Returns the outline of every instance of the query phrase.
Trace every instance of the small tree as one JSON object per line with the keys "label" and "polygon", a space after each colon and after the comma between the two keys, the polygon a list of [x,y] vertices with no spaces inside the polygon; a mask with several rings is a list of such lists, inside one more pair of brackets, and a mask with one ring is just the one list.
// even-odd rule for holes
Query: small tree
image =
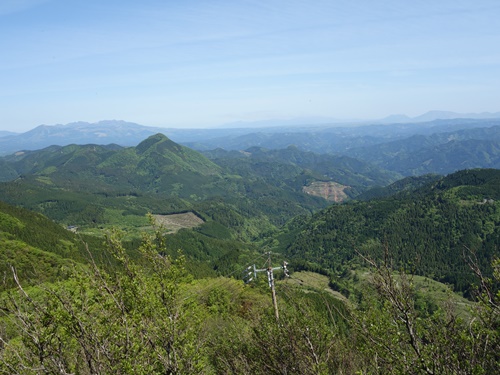
{"label": "small tree", "polygon": [[199,349],[202,342],[199,332],[201,318],[196,306],[186,306],[181,294],[181,283],[189,281],[189,275],[185,272],[181,255],[175,261],[164,255],[164,243],[160,231],[153,236],[145,236],[140,250],[143,256],[139,265],[126,254],[116,231],[107,237],[108,249],[121,265],[114,271],[105,271],[92,262],[90,266],[77,268],[69,280],[54,285],[25,290],[12,270],[18,288],[10,292],[2,303],[3,320],[9,322],[8,327],[14,327],[10,337],[2,333],[0,352],[0,373],[11,374],[188,374],[205,373],[206,357]]}
{"label": "small tree", "polygon": [[[490,374],[499,371],[499,312],[498,308],[499,292],[492,289],[493,282],[483,277],[476,267],[482,288],[481,297],[472,312],[472,317],[467,320],[460,319],[449,305],[427,316],[415,308],[415,294],[412,276],[402,272],[394,274],[386,248],[384,261],[380,264],[367,257],[363,257],[374,270],[374,280],[377,296],[368,309],[359,312],[356,321],[358,330],[364,338],[361,343],[361,349],[371,358],[373,373],[385,374]],[[499,260],[493,263],[497,283],[499,279]]]}

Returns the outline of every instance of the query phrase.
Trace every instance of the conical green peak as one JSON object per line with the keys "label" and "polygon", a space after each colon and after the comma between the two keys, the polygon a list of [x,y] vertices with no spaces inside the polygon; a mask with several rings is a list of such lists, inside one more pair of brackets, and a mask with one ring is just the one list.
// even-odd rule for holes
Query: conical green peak
{"label": "conical green peak", "polygon": [[137,145],[136,148],[138,154],[142,154],[152,146],[159,143],[170,140],[169,139],[169,138],[163,134],[159,133],[156,134],[151,136],[146,139]]}

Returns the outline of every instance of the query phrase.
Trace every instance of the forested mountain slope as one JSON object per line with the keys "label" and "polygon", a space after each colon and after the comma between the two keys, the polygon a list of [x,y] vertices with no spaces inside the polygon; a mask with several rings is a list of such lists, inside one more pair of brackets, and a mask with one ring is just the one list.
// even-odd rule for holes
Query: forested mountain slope
{"label": "forested mountain slope", "polygon": [[314,182],[343,182],[350,195],[354,196],[372,186],[384,185],[397,179],[397,175],[349,158],[307,153],[292,147],[285,150],[270,151],[257,148],[233,158],[231,153],[220,150],[211,154],[213,161],[195,151],[174,142],[163,135],[159,134],[147,138],[136,147],[86,145],[52,146],[43,150],[19,152],[1,159],[6,167],[1,170],[3,180],[8,182],[0,185],[0,191],[5,201],[40,211],[51,218],[68,225],[99,225],[116,222],[116,214],[128,218],[143,216],[148,212],[169,213],[195,210],[206,219],[214,220],[248,236],[256,236],[286,222],[296,215],[305,214],[326,206],[329,202],[304,192],[304,188]]}
{"label": "forested mountain slope", "polygon": [[[221,167],[197,152],[173,142],[159,133],[143,141],[137,147],[125,148],[114,145],[105,146],[89,145],[52,146],[47,149],[13,154],[1,160],[10,168],[3,170],[11,181],[0,184],[0,193],[4,201],[38,211],[63,224],[90,227],[106,225],[133,225],[139,228],[148,225],[144,218],[147,212],[165,214],[194,211],[201,215],[206,222],[204,228],[211,225],[212,220],[227,229],[215,231],[226,237],[228,229],[233,236],[254,237],[271,230],[294,216],[314,211],[327,205],[326,200],[303,193],[300,175],[306,173],[298,167],[286,168],[283,175],[269,178],[258,174],[240,175],[235,171]],[[282,185],[283,178],[296,182]],[[18,176],[13,180],[12,174],[13,170]],[[275,165],[269,164],[272,170]]]}
{"label": "forested mountain slope", "polygon": [[[345,156],[322,154],[304,151],[295,146],[289,146],[283,149],[267,149],[259,147],[252,147],[241,152],[218,150],[204,152],[204,154],[220,165],[231,169],[235,173],[250,168],[253,174],[266,174],[266,166],[281,165],[293,166],[303,174],[308,174],[309,178],[305,177],[298,181],[303,186],[310,184],[313,180],[337,182],[347,187],[346,192],[352,197],[372,186],[384,186],[399,179],[400,175],[377,167],[370,163]],[[278,171],[271,171],[267,176],[279,181],[283,180]]]}
{"label": "forested mountain slope", "polygon": [[376,187],[372,188],[356,197],[357,200],[368,200],[376,198],[388,197],[400,192],[408,190],[414,190],[418,188],[428,184],[434,181],[440,180],[443,176],[436,174],[426,174],[419,176],[411,176],[403,178],[395,182],[384,187]]}
{"label": "forested mountain slope", "polygon": [[65,278],[75,262],[87,263],[92,255],[100,262],[100,254],[102,250],[102,241],[88,236],[78,236],[42,215],[17,207],[12,206],[0,201],[0,271],[7,283],[2,285],[0,289],[12,287],[12,268],[13,266],[23,284],[36,284]]}
{"label": "forested mountain slope", "polygon": [[[54,146],[38,151],[20,152],[4,158],[19,175],[31,175],[42,176],[49,179],[56,178],[55,184],[60,187],[64,187],[64,183],[77,174],[82,182],[88,178],[92,183],[104,188],[118,185],[125,189],[140,189],[145,190],[152,189],[154,184],[165,189],[171,181],[162,181],[165,175],[169,175],[170,180],[188,175],[192,178],[196,176],[209,176],[216,175],[220,172],[218,167],[198,153],[186,147],[176,144],[163,135],[157,134],[141,142],[137,147],[125,148],[114,145],[103,146],[93,145],[71,145],[62,147]],[[75,191],[79,186],[74,186]]]}
{"label": "forested mountain slope", "polygon": [[[180,247],[191,240],[192,255],[201,261],[210,261],[212,270],[222,266],[222,259],[230,254],[226,243],[240,240],[247,243],[271,238],[270,244],[292,258],[306,260],[325,268],[335,269],[355,257],[355,250],[380,251],[380,244],[387,244],[399,264],[417,262],[417,272],[454,284],[463,291],[470,283],[467,268],[460,257],[465,246],[476,251],[485,268],[498,247],[498,169],[463,171],[438,180],[436,176],[402,181],[388,188],[385,192],[403,191],[391,197],[331,207],[315,215],[310,223],[303,215],[308,215],[327,206],[326,200],[303,193],[302,188],[312,181],[327,181],[336,178],[369,185],[392,175],[352,160],[304,152],[292,147],[282,150],[250,149],[243,153],[218,150],[212,154],[213,161],[158,134],[131,148],[97,145],[54,147],[36,152],[12,155],[3,160],[20,175],[16,180],[0,184],[0,193],[4,201],[39,211],[63,225],[77,225],[89,229],[120,225],[124,230],[138,233],[149,224],[145,221],[146,213],[166,214],[193,211],[205,222],[187,235],[180,233],[173,237]],[[282,234],[275,240],[274,233],[289,220],[296,217]],[[365,168],[361,174],[354,173],[360,165]],[[213,262],[209,258],[212,251],[217,253]],[[216,252],[217,246],[226,250]]]}
{"label": "forested mountain slope", "polygon": [[448,174],[462,169],[479,168],[500,168],[500,120],[446,120],[420,124],[399,124],[362,126],[347,128],[316,129],[310,131],[273,133],[263,132],[244,135],[235,138],[221,139],[219,143],[214,140],[207,141],[211,146],[225,148],[229,150],[245,150],[254,146],[273,150],[285,149],[292,144],[302,151],[310,151],[321,154],[344,155],[369,163],[382,169],[406,176],[416,176],[429,173]]}
{"label": "forested mountain slope", "polygon": [[380,167],[406,175],[419,175],[430,173],[448,174],[461,169],[484,168],[500,168],[500,126],[493,126],[488,128],[467,129],[444,133],[438,133],[430,135],[415,135],[408,138],[371,146],[359,147],[348,150],[346,154],[372,163]]}
{"label": "forested mountain slope", "polygon": [[[231,373],[264,374],[272,373],[421,374],[427,367],[435,373],[495,373],[499,361],[498,296],[494,283],[483,285],[484,296],[465,319],[459,318],[452,307],[428,307],[426,297],[416,290],[409,276],[393,274],[393,269],[361,269],[368,276],[362,290],[351,297],[348,303],[335,297],[331,289],[308,284],[306,277],[294,271],[287,280],[279,269],[275,275],[279,314],[276,319],[266,276],[246,286],[241,280],[208,277],[219,275],[239,277],[248,266],[266,267],[272,263],[266,252],[278,250],[282,255],[272,254],[274,261],[288,259],[291,271],[303,268],[315,269],[328,274],[334,287],[361,264],[355,251],[380,260],[386,246],[396,269],[400,267],[453,284],[457,290],[465,291],[474,280],[461,257],[465,247],[475,251],[480,266],[488,275],[492,274],[490,261],[500,246],[500,171],[491,169],[461,171],[446,177],[407,178],[386,189],[394,196],[333,206],[311,216],[297,216],[321,207],[320,201],[292,189],[296,178],[315,175],[293,164],[256,160],[239,174],[194,155],[195,161],[183,155],[183,147],[174,152],[180,169],[168,165],[169,151],[178,146],[155,138],[124,155],[107,148],[92,150],[92,146],[76,147],[55,164],[40,158],[40,164],[13,182],[0,184],[1,196],[64,219],[82,219],[99,226],[113,213],[121,219],[153,210],[194,209],[206,222],[199,227],[166,235],[163,229],[143,228],[143,240],[124,244],[115,233],[105,241],[87,242],[91,253],[108,261],[96,265],[86,261],[86,249],[78,236],[38,214],[0,203],[0,252],[7,290],[0,294],[0,373],[46,372],[89,373]],[[128,191],[133,186],[149,187],[151,175],[163,181],[193,174],[216,180],[227,195],[206,198],[173,196],[170,190]],[[147,153],[145,165],[167,166],[168,172],[154,173],[159,169],[119,171],[131,160],[139,159]],[[98,180],[100,166],[117,155],[109,168],[115,179],[105,176]],[[20,281],[35,287],[17,288],[8,264],[15,265]],[[295,216],[278,237],[274,234],[281,223]],[[253,238],[234,235],[236,227],[254,234]],[[94,176],[96,183],[80,181],[78,176]],[[132,179],[123,190],[120,182],[129,174]],[[499,262],[494,275],[499,280]],[[142,170],[143,182],[136,177]]]}
{"label": "forested mountain slope", "polygon": [[418,274],[426,275],[440,281],[452,284],[459,290],[466,291],[474,277],[464,258],[464,252],[473,251],[482,267],[487,268],[493,257],[500,255],[500,170],[492,169],[460,171],[416,189],[403,191],[391,197],[333,206],[316,214],[310,219],[297,219],[289,224],[288,229],[277,239],[280,244],[275,247],[292,259],[301,260],[328,269],[342,271],[342,267],[357,257],[357,252],[376,257],[382,257],[386,247],[397,268],[402,267],[411,269]]}

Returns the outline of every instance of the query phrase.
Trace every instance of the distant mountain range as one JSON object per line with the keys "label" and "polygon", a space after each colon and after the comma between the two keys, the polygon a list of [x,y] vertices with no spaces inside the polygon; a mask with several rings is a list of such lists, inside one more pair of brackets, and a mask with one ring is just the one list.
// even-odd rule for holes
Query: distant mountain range
{"label": "distant mountain range", "polygon": [[6,131],[1,131],[0,129],[0,138],[3,137],[10,136],[14,136],[19,134],[17,133]]}
{"label": "distant mountain range", "polygon": [[135,146],[148,137],[157,133],[161,133],[178,142],[197,142],[218,137],[243,135],[248,133],[250,129],[184,129],[162,128],[146,126],[135,123],[117,120],[105,120],[96,123],[76,122],[63,125],[41,125],[24,133],[0,132],[0,155],[7,155],[19,151],[42,149],[53,145],[64,146],[72,144],[82,145],[87,144],[107,145],[112,143],[122,146]]}
{"label": "distant mountain range", "polygon": [[[462,115],[476,118],[451,118],[460,115],[452,112],[432,111],[413,119],[403,116],[391,116],[388,121],[397,123],[386,124],[382,123],[359,124],[347,126],[324,124],[258,128],[176,129],[156,128],[123,121],[109,120],[96,123],[77,122],[64,125],[41,125],[30,131],[20,134],[0,136],[0,156],[23,151],[39,150],[53,145],[64,146],[72,144],[117,145],[124,147],[135,146],[146,138],[161,132],[175,142],[199,151],[208,151],[217,149],[241,151],[256,147],[272,150],[279,150],[294,146],[303,151],[325,154],[349,156],[403,176],[413,176],[429,173],[445,174],[468,168],[500,168],[500,113],[466,114]],[[422,122],[436,117],[449,118]],[[5,165],[4,174],[12,173]]]}
{"label": "distant mountain range", "polygon": [[54,145],[64,146],[71,144],[109,144],[113,143],[128,146],[136,145],[142,140],[149,136],[159,132],[159,128],[153,128],[123,121],[102,121],[97,123],[77,122],[64,125],[41,125],[27,132],[19,134],[9,134],[0,138],[0,154],[7,154],[22,150],[35,150]]}
{"label": "distant mountain range", "polygon": [[184,144],[192,148],[203,150],[211,150],[219,148],[227,150],[246,150],[255,146],[275,150],[283,149],[293,145],[302,150],[321,154],[344,155],[405,176],[416,176],[428,173],[447,174],[461,169],[482,168],[500,168],[500,120],[496,119],[475,120],[471,119],[457,119],[453,120],[436,120],[431,122],[402,124],[361,126],[349,128],[326,128],[313,131],[266,133],[268,132],[256,132],[238,136],[229,136]]}
{"label": "distant mountain range", "polygon": [[254,121],[239,121],[225,124],[220,127],[224,128],[254,128],[297,127],[315,125],[319,126],[340,124],[345,125],[382,124],[413,123],[427,122],[437,120],[466,119],[496,119],[500,118],[500,112],[464,113],[460,113],[448,111],[432,110],[418,116],[412,117],[402,114],[396,114],[390,115],[381,119],[373,119],[369,120],[363,119],[340,119],[324,117],[302,117],[290,119],[274,119]]}
{"label": "distant mountain range", "polygon": [[437,120],[466,119],[496,119],[500,118],[500,112],[496,112],[492,113],[488,112],[478,113],[458,113],[449,111],[445,111],[433,110],[419,116],[414,117],[410,117],[405,115],[391,115],[380,120],[375,122],[384,123],[408,123],[425,122]]}
{"label": "distant mountain range", "polygon": [[358,159],[373,163],[379,167],[406,175],[420,175],[428,173],[448,174],[462,169],[483,168],[500,168],[500,125],[481,128],[463,129],[448,132],[434,133],[427,135],[417,134],[405,138],[372,145],[359,146],[345,151],[345,154]]}
{"label": "distant mountain range", "polygon": [[[113,143],[123,146],[135,146],[144,139],[157,133],[162,133],[177,142],[199,150],[209,150],[219,147],[227,149],[243,149],[254,146],[261,146],[271,148],[284,148],[292,144],[300,146],[290,135],[300,133],[337,133],[343,138],[368,137],[396,138],[416,134],[429,134],[440,132],[474,127],[489,126],[494,119],[500,119],[500,113],[461,114],[453,112],[431,111],[420,116],[412,118],[405,115],[392,115],[380,120],[368,121],[355,120],[349,121],[315,117],[301,118],[289,120],[269,120],[253,122],[238,122],[211,129],[183,129],[152,127],[119,120],[106,120],[95,123],[77,122],[61,125],[41,125],[24,133],[0,131],[0,156],[23,150],[37,150],[53,145],[65,146],[71,144],[97,144],[104,145]],[[269,138],[277,138],[280,145],[268,144]],[[363,144],[353,144],[345,147],[355,147]],[[317,149],[308,149],[317,152],[323,152]],[[277,142],[271,139],[271,143]]]}

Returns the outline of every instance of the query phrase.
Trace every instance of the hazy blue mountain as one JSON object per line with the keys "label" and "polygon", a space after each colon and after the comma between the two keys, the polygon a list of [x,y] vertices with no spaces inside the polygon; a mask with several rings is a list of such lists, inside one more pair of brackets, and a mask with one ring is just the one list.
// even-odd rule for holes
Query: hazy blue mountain
{"label": "hazy blue mountain", "polygon": [[13,136],[19,134],[13,132],[0,130],[0,138],[8,136]]}
{"label": "hazy blue mountain", "polygon": [[199,150],[210,150],[221,148],[228,150],[244,150],[253,146],[263,147],[269,149],[283,149],[291,145],[295,145],[302,150],[320,153],[347,153],[353,149],[370,146],[403,139],[416,135],[431,135],[461,130],[500,126],[500,119],[475,120],[471,119],[459,119],[455,120],[439,120],[423,123],[394,124],[390,125],[375,124],[369,125],[346,127],[317,127],[309,129],[303,128],[286,128],[254,131],[244,134],[232,134],[227,136],[210,138],[193,142],[181,142],[187,146]]}
{"label": "hazy blue mountain", "polygon": [[289,119],[271,119],[255,121],[239,121],[223,124],[220,128],[256,128],[308,126],[341,125],[361,125],[381,123],[387,124],[427,122],[438,120],[463,119],[500,119],[500,112],[466,113],[460,113],[448,111],[436,110],[432,110],[418,116],[412,117],[402,114],[392,114],[381,119],[342,119],[326,117],[314,116],[301,117]]}
{"label": "hazy blue mountain", "polygon": [[[418,134],[426,135],[463,129],[500,125],[500,119],[468,119],[464,118],[437,120],[426,122],[406,121],[407,116],[398,115],[387,118],[384,123],[375,121],[367,123],[329,122],[325,119],[316,119],[316,123],[308,124],[299,120],[282,122],[272,120],[252,123],[236,123],[240,128],[190,129],[162,128],[145,126],[129,122],[113,120],[94,123],[78,122],[62,125],[41,125],[25,133],[0,133],[0,155],[6,155],[22,150],[37,150],[53,145],[65,146],[71,144],[97,144],[104,145],[113,143],[123,146],[134,146],[149,136],[161,133],[176,142],[197,150],[209,150],[220,148],[228,150],[241,150],[254,146],[258,146],[273,149],[282,149],[294,144],[303,150],[321,153],[340,153],[352,148],[372,145],[403,138]],[[483,116],[495,117],[496,114],[483,114]],[[392,124],[386,124],[389,119]],[[454,117],[448,113],[447,117]]]}
{"label": "hazy blue mountain", "polygon": [[387,123],[397,123],[420,122],[427,122],[437,120],[466,119],[500,119],[500,112],[496,112],[492,113],[488,112],[478,113],[460,113],[448,111],[433,110],[425,113],[421,115],[415,117],[411,117],[404,115],[391,115],[382,119],[376,122]]}
{"label": "hazy blue mountain", "polygon": [[37,150],[54,145],[65,146],[71,144],[83,145],[88,144],[104,145],[113,143],[123,146],[135,146],[148,137],[157,133],[161,133],[178,143],[197,142],[220,137],[234,137],[253,132],[254,130],[245,128],[233,129],[183,129],[150,127],[130,122],[114,120],[108,120],[95,123],[77,122],[64,125],[41,125],[25,133],[3,132],[4,136],[0,136],[0,155],[7,155],[18,151]]}
{"label": "hazy blue mountain", "polygon": [[115,143],[124,146],[134,146],[144,139],[151,135],[158,133],[158,128],[148,127],[133,123],[112,120],[95,123],[77,122],[64,125],[41,125],[25,133],[10,135],[0,138],[0,154],[4,155],[22,150],[35,150],[44,148],[53,145],[65,146],[71,144],[106,144]]}
{"label": "hazy blue mountain", "polygon": [[475,113],[458,113],[447,111],[443,111],[433,110],[435,111],[430,111],[422,115],[416,117],[411,120],[414,121],[430,121],[438,119],[443,119],[441,120],[450,119],[466,118],[471,119],[492,119],[496,118],[496,119],[500,118],[500,112],[490,113],[491,112]]}
{"label": "hazy blue mountain", "polygon": [[404,139],[392,141],[380,144],[350,149],[345,153],[353,157],[370,162],[382,168],[400,173],[404,175],[419,175],[429,173],[447,174],[461,169],[478,168],[500,168],[500,125],[486,128],[465,129],[453,132],[439,133],[428,135],[414,135]]}
{"label": "hazy blue mountain", "polygon": [[224,124],[219,127],[222,128],[247,128],[245,129],[254,128],[262,128],[293,127],[327,125],[350,122],[362,122],[362,120],[343,120],[332,118],[313,116],[303,117],[288,119],[273,119],[254,121],[238,121]]}
{"label": "hazy blue mountain", "polygon": [[430,173],[436,173],[445,175],[460,170],[478,168],[489,168],[500,169],[500,141],[495,141],[470,139],[468,140],[458,141],[454,140],[444,144],[434,147],[426,148],[412,153],[404,154],[389,160],[383,164],[388,170],[397,171],[405,175],[420,175]]}
{"label": "hazy blue mountain", "polygon": [[403,114],[392,114],[394,115],[390,115],[378,121],[378,122],[383,123],[404,123],[409,122],[412,120],[411,117],[408,116]]}

